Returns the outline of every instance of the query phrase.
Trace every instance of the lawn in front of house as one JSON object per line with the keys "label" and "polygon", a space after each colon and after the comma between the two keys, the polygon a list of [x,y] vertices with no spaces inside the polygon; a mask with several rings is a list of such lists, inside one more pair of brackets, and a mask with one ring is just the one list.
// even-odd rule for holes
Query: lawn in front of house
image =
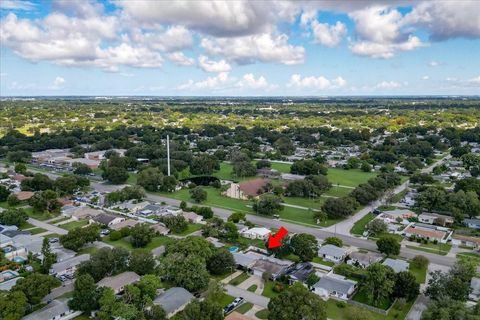
{"label": "lawn in front of house", "polygon": [[376,305],[372,305],[369,298],[368,298],[367,294],[364,290],[360,288],[354,295],[352,298],[352,300],[359,302],[364,304],[371,305],[380,309],[387,310],[392,305],[392,301],[389,299],[385,298],[379,301]]}
{"label": "lawn in front of house", "polygon": [[27,208],[21,208],[24,209],[27,215],[31,218],[38,220],[43,221],[54,218],[58,216],[58,214],[55,214],[47,212],[37,212],[32,209],[34,208],[29,207],[25,207]]}
{"label": "lawn in front of house", "polygon": [[375,215],[373,213],[369,213],[356,222],[354,224],[350,231],[351,234],[360,235],[361,237],[366,230],[366,225],[375,218]]}
{"label": "lawn in front of house", "polygon": [[144,249],[149,251],[153,249],[161,246],[166,244],[170,241],[174,241],[170,238],[165,236],[157,236],[152,238],[152,239],[145,247],[141,248],[134,248],[127,238],[123,238],[115,241],[110,240],[109,236],[105,236],[107,237],[103,237],[101,241],[102,241],[115,247],[122,248],[129,250],[140,249]]}
{"label": "lawn in front of house", "polygon": [[27,222],[24,222],[24,224],[23,222],[19,228],[20,230],[31,229],[29,228],[34,228],[35,226]]}
{"label": "lawn in front of house", "polygon": [[68,230],[72,230],[78,227],[83,227],[89,224],[89,221],[85,219],[83,220],[74,221],[59,225],[60,228]]}
{"label": "lawn in front of house", "polygon": [[225,307],[231,303],[235,298],[225,293],[224,293],[221,299],[218,301],[221,306],[224,307]]}
{"label": "lawn in front of house", "polygon": [[[335,320],[348,319],[348,317],[351,313],[355,313],[355,310],[360,309],[360,307],[356,307],[352,305],[342,301],[338,301],[333,299],[326,300],[326,308],[327,318],[330,319]],[[362,309],[368,316],[368,320],[380,320],[384,319],[384,316],[378,313],[373,312],[363,308]]]}
{"label": "lawn in front of house", "polygon": [[47,230],[39,227],[35,227],[37,228],[29,229],[28,232],[29,232],[33,235],[42,233],[47,232]]}
{"label": "lawn in front of house", "polygon": [[240,284],[246,280],[250,277],[250,275],[246,273],[242,273],[236,277],[228,282],[230,283],[228,284],[236,286]]}
{"label": "lawn in front of house", "polygon": [[269,312],[268,309],[263,309],[255,313],[255,316],[258,318],[263,320],[268,319]]}
{"label": "lawn in front of house", "polygon": [[409,266],[409,270],[415,277],[418,283],[425,283],[428,266],[427,266],[424,268],[417,268],[413,262],[410,262]]}
{"label": "lawn in front of house", "polygon": [[276,170],[282,173],[290,173],[291,164],[287,163],[285,163],[271,162],[271,168]]}
{"label": "lawn in front of house", "polygon": [[171,233],[173,234],[181,236],[185,236],[202,229],[200,228],[202,228],[203,225],[201,224],[195,224],[189,223],[186,230],[179,233]]}
{"label": "lawn in front of house", "polygon": [[320,209],[324,203],[326,199],[326,198],[321,197],[315,198],[292,197],[283,197],[283,202],[287,204],[299,206],[309,208],[316,209]]}
{"label": "lawn in front of house", "polygon": [[318,256],[313,258],[312,262],[320,264],[331,267],[332,267],[336,264],[333,262],[324,260]]}
{"label": "lawn in front of house", "polygon": [[262,291],[262,295],[268,298],[273,298],[279,295],[280,293],[274,291],[274,289],[276,282],[270,280],[265,283],[263,293]]}
{"label": "lawn in front of house", "polygon": [[407,248],[413,249],[426,252],[444,256],[447,255],[451,248],[451,244],[445,244],[441,243],[435,244],[429,242],[429,243],[426,244],[422,243],[418,246],[410,245],[406,245]]}
{"label": "lawn in front of house", "polygon": [[323,198],[328,198],[325,196],[338,197],[345,197],[349,195],[353,190],[352,188],[347,188],[335,185],[332,185],[332,186],[329,190],[324,193],[325,197]]}
{"label": "lawn in front of house", "polygon": [[234,310],[239,313],[244,314],[250,310],[253,306],[253,304],[248,302],[244,303],[239,307],[236,309]]}

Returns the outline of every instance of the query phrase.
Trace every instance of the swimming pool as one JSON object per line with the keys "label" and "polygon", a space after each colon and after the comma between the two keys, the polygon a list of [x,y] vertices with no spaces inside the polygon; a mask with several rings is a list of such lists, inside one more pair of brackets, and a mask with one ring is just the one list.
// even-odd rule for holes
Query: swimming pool
{"label": "swimming pool", "polygon": [[232,253],[233,253],[237,252],[239,248],[236,246],[232,246],[227,249]]}
{"label": "swimming pool", "polygon": [[18,277],[19,274],[16,272],[11,270],[7,270],[0,273],[0,282],[9,280],[13,278]]}

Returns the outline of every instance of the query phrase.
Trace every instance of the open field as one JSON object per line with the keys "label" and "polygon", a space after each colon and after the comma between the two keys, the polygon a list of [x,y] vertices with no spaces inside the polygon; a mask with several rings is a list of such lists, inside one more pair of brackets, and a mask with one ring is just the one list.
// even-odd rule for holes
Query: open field
{"label": "open field", "polygon": [[375,215],[371,213],[369,213],[366,215],[361,219],[357,221],[351,229],[350,232],[351,233],[355,235],[359,235],[361,236],[366,229],[366,225],[371,221],[374,219]]}

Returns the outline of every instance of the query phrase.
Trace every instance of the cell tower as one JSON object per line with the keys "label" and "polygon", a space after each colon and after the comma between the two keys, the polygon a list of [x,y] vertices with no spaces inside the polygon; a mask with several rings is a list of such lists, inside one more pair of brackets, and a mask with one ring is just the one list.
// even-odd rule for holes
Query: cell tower
{"label": "cell tower", "polygon": [[169,139],[169,135],[167,135],[167,168],[168,176],[170,176],[170,152]]}

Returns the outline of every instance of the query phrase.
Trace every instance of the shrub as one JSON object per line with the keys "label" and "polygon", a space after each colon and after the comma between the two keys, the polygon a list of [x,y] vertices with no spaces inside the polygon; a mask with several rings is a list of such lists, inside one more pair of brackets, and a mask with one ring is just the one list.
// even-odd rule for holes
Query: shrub
{"label": "shrub", "polygon": [[421,255],[416,255],[412,260],[413,265],[417,268],[422,268],[422,269],[427,267],[429,263],[429,261],[426,257]]}
{"label": "shrub", "polygon": [[342,301],[337,301],[336,304],[337,307],[340,308],[344,308],[346,307],[346,303]]}
{"label": "shrub", "polygon": [[109,237],[111,241],[116,241],[121,239],[122,237],[122,233],[119,231],[113,231],[111,232]]}

